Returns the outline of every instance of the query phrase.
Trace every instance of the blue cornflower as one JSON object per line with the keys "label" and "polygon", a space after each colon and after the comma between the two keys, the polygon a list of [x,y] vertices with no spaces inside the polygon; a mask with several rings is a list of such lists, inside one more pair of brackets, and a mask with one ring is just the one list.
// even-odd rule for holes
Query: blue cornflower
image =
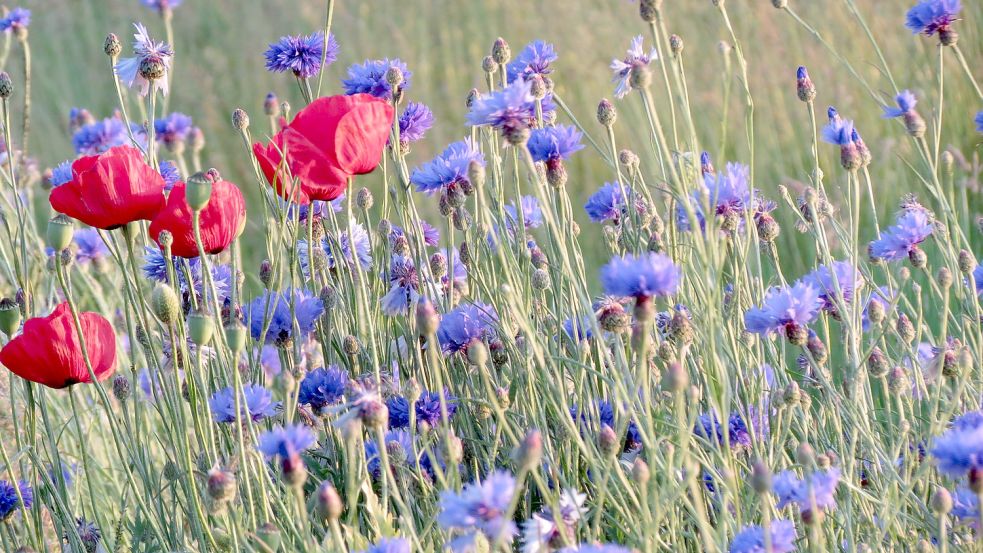
{"label": "blue cornflower", "polygon": [[160,161],[159,168],[159,172],[164,180],[165,184],[165,191],[170,191],[182,179],[178,168],[172,161]]}
{"label": "blue cornflower", "polygon": [[447,354],[465,351],[472,344],[492,336],[494,332],[494,328],[498,321],[498,315],[494,308],[481,302],[462,303],[442,317],[437,332],[437,337],[442,350]]}
{"label": "blue cornflower", "polygon": [[104,259],[109,255],[109,251],[105,243],[97,230],[92,228],[84,228],[76,231],[73,237],[73,241],[77,247],[75,257],[75,261],[80,265],[85,265],[92,261],[98,262]]}
{"label": "blue cornflower", "polygon": [[67,160],[62,162],[53,168],[49,180],[49,182],[52,187],[56,187],[69,182],[74,178],[71,167],[72,165],[72,160]]}
{"label": "blue cornflower", "polygon": [[[441,393],[424,390],[414,405],[415,416],[418,424],[422,422],[434,427],[440,423],[441,417],[441,397],[442,395],[446,406],[448,420],[453,416],[457,408],[457,398],[446,389]],[[406,428],[410,425],[409,404],[407,399],[401,396],[394,396],[386,401],[389,412],[389,428]]]}
{"label": "blue cornflower", "polygon": [[[372,261],[371,242],[368,234],[361,223],[351,221],[347,231],[342,230],[341,239],[337,240],[332,234],[325,237],[320,241],[320,246],[327,255],[327,268],[334,270],[344,267],[354,268],[356,262],[364,271],[372,267]],[[303,272],[306,277],[310,278],[309,258],[310,254],[307,241],[302,239],[297,242],[297,256]],[[337,243],[341,252],[342,262],[340,268],[332,252],[333,246]]]}
{"label": "blue cornflower", "polygon": [[932,234],[934,227],[927,212],[923,209],[913,208],[904,211],[898,218],[895,225],[887,229],[880,238],[871,242],[868,248],[870,258],[888,261],[897,261],[911,256],[918,248],[917,246]]}
{"label": "blue cornflower", "polygon": [[416,304],[421,297],[419,291],[420,279],[412,259],[401,255],[393,255],[387,277],[390,284],[390,291],[380,299],[380,305],[383,313],[392,316],[406,314],[411,306]]}
{"label": "blue cornflower", "polygon": [[381,99],[392,100],[393,92],[386,78],[387,71],[392,67],[400,70],[404,80],[399,86],[399,92],[408,89],[411,85],[412,73],[404,62],[397,58],[391,60],[387,58],[380,60],[365,60],[361,65],[353,64],[348,69],[348,78],[341,81],[347,95],[366,93]]}
{"label": "blue cornflower", "polygon": [[761,334],[772,334],[782,330],[790,339],[795,338],[803,342],[808,337],[802,335],[802,330],[817,317],[824,303],[817,289],[805,282],[796,282],[793,286],[774,287],[768,290],[760,307],[753,307],[746,312],[744,317],[746,329],[750,332]]}
{"label": "blue cornflower", "polygon": [[872,291],[869,296],[864,308],[862,315],[862,327],[864,331],[868,331],[872,324],[869,317],[869,311],[872,304],[875,303],[879,304],[885,313],[887,313],[895,296],[888,288],[882,286]]}
{"label": "blue cornflower", "polygon": [[[242,396],[239,400],[243,415],[247,415],[254,422],[273,416],[278,412],[281,404],[272,400],[272,394],[262,386],[249,384],[242,387]],[[209,400],[209,406],[212,412],[212,416],[215,422],[224,423],[236,422],[239,418],[236,412],[236,395],[234,387],[227,387],[214,393]]]}
{"label": "blue cornflower", "polygon": [[185,141],[193,126],[192,117],[178,112],[174,112],[161,119],[156,119],[154,123],[155,137],[156,141],[169,147]]}
{"label": "blue cornflower", "polygon": [[700,157],[701,175],[705,176],[708,174],[713,174],[716,172],[710,154],[706,151],[702,151]]}
{"label": "blue cornflower", "polygon": [[121,118],[111,117],[81,127],[73,134],[72,143],[77,154],[86,155],[95,155],[108,151],[111,147],[130,144],[127,128]]}
{"label": "blue cornflower", "polygon": [[[751,525],[743,528],[733,539],[729,549],[729,553],[765,553],[769,550],[766,548],[765,531],[761,526]],[[769,528],[771,548],[771,553],[790,553],[795,551],[796,532],[794,522],[787,520],[779,519],[771,522]]]}
{"label": "blue cornflower", "polygon": [[962,6],[959,0],[924,0],[913,7],[907,12],[905,26],[914,34],[923,34],[930,36],[936,33],[942,34],[949,32],[949,27],[957,18]]}
{"label": "blue cornflower", "polygon": [[947,475],[956,478],[966,475],[971,469],[983,469],[983,411],[971,411],[957,418],[949,429],[934,440],[931,453],[936,458],[939,470]]}
{"label": "blue cornflower", "polygon": [[418,141],[423,138],[425,133],[433,126],[434,120],[434,116],[429,107],[422,103],[416,102],[409,102],[405,110],[399,118],[400,141],[407,143]]}
{"label": "blue cornflower", "polygon": [[976,131],[979,133],[983,133],[983,111],[979,111],[975,116],[974,121],[976,125]]}
{"label": "blue cornflower", "polygon": [[540,128],[533,130],[527,143],[529,151],[535,161],[539,162],[554,163],[568,159],[575,152],[585,147],[581,142],[582,134],[574,125],[558,125],[553,127]]}
{"label": "blue cornflower", "polygon": [[151,81],[144,77],[144,72],[140,67],[152,67],[160,69],[160,77],[153,80],[154,92],[160,90],[163,95],[167,96],[169,83],[169,72],[173,55],[172,47],[164,42],[154,42],[150,37],[144,25],[136,22],[133,47],[135,55],[134,57],[122,59],[114,67],[116,74],[127,87],[138,87],[141,96],[146,96],[150,91]]}
{"label": "blue cornflower", "polygon": [[610,68],[613,72],[613,82],[617,83],[615,93],[616,97],[621,98],[625,96],[632,90],[631,79],[631,74],[634,70],[646,67],[654,60],[658,59],[657,51],[653,48],[647,54],[644,50],[643,45],[643,35],[638,35],[632,39],[629,49],[627,51],[625,58],[612,60]]}
{"label": "blue cornflower", "polygon": [[359,553],[411,553],[411,545],[409,541],[403,538],[384,538],[367,548]]}
{"label": "blue cornflower", "polygon": [[467,283],[468,272],[466,267],[461,260],[458,248],[444,248],[439,252],[447,262],[447,273],[441,277],[441,283],[445,292],[449,292],[456,288],[465,287]]}
{"label": "blue cornflower", "polygon": [[143,5],[148,8],[157,10],[162,13],[166,11],[180,6],[183,0],[140,0]]}
{"label": "blue cornflower", "polygon": [[316,442],[316,437],[309,427],[302,424],[275,427],[259,436],[257,448],[269,460],[276,458],[289,459],[314,446]]}
{"label": "blue cornflower", "polygon": [[442,491],[440,498],[440,512],[437,517],[437,521],[444,530],[460,530],[468,533],[451,541],[448,545],[452,551],[468,551],[479,533],[484,534],[492,544],[510,544],[517,532],[516,524],[505,517],[516,491],[515,477],[503,470],[491,473],[484,481],[467,484],[458,494],[448,490]]}
{"label": "blue cornflower", "polygon": [[775,475],[773,480],[772,489],[778,498],[777,508],[781,509],[790,504],[795,504],[801,513],[807,513],[814,507],[824,511],[834,510],[836,506],[835,493],[840,477],[840,470],[836,468],[831,468],[823,471],[817,471],[801,479],[796,476],[794,472],[786,470]]}
{"label": "blue cornflower", "polygon": [[416,186],[418,191],[429,194],[461,185],[471,186],[468,175],[468,168],[472,160],[485,167],[485,158],[475,142],[470,139],[466,139],[451,144],[440,154],[429,162],[413,170],[410,180]]}
{"label": "blue cornflower", "polygon": [[[580,427],[582,431],[598,432],[604,427],[616,428],[615,414],[613,405],[608,401],[601,399],[593,403],[593,409],[589,408],[582,410],[576,405],[570,407],[570,416]],[[636,451],[642,447],[641,434],[635,421],[629,421],[627,426],[625,439],[623,447],[624,452]]]}
{"label": "blue cornflower", "polygon": [[[440,230],[421,218],[418,222],[420,231],[424,242],[427,246],[438,246],[440,237]],[[392,224],[389,237],[391,243],[395,242],[397,238],[405,236],[405,232],[403,228]]]}
{"label": "blue cornflower", "polygon": [[267,70],[276,73],[291,71],[296,77],[306,79],[316,75],[322,68],[322,56],[325,65],[329,65],[335,61],[337,57],[339,46],[333,34],[329,34],[326,52],[324,48],[324,35],[321,30],[308,35],[283,36],[276,43],[271,43],[265,53]]}
{"label": "blue cornflower", "polygon": [[509,83],[519,79],[527,79],[535,74],[544,77],[553,71],[550,65],[558,59],[552,44],[539,40],[535,40],[527,45],[506,67],[507,79]]}
{"label": "blue cornflower", "polygon": [[852,121],[844,119],[839,115],[835,108],[831,106],[827,110],[829,122],[822,130],[821,135],[823,140],[831,144],[842,146],[847,146],[853,144],[853,139],[854,125]]}
{"label": "blue cornflower", "polygon": [[[66,488],[71,488],[75,482],[75,478],[79,471],[79,468],[77,464],[68,464],[62,461],[61,466],[61,477],[64,481]],[[52,482],[57,485],[58,479],[58,472],[54,466],[49,465],[47,468],[47,473]]]}
{"label": "blue cornflower", "polygon": [[897,107],[889,106],[884,106],[883,109],[885,118],[892,118],[901,117],[911,112],[917,103],[915,96],[910,90],[904,90],[897,95],[896,98]]}
{"label": "blue cornflower", "polygon": [[[427,476],[433,478],[435,464],[443,468],[445,463],[437,456],[432,457],[428,454],[418,450],[414,438],[409,432],[399,429],[393,429],[386,432],[383,445],[387,450],[390,462],[394,471],[398,468],[397,462],[406,463],[407,468],[415,468],[418,461],[421,470]],[[364,446],[368,471],[374,478],[378,478],[382,475],[381,466],[380,447],[376,440],[365,440]]]}
{"label": "blue cornflower", "polygon": [[14,32],[25,29],[29,26],[31,18],[31,11],[22,7],[18,7],[11,10],[6,17],[0,19],[0,30],[5,32],[14,31]]}
{"label": "blue cornflower", "polygon": [[617,544],[597,544],[585,543],[558,550],[558,553],[633,553],[630,549]]}
{"label": "blue cornflower", "polygon": [[[693,194],[690,204],[702,230],[705,225],[706,216],[703,210],[705,194],[713,214],[727,221],[734,220],[729,224],[738,228],[742,225],[745,212],[750,209],[757,210],[762,207],[757,200],[755,192],[749,185],[750,169],[747,165],[736,163],[727,163],[726,171],[718,173],[708,172],[703,174],[703,190]],[[692,226],[685,206],[681,205],[677,207],[677,225],[682,230],[691,230]]]}
{"label": "blue cornflower", "polygon": [[15,511],[21,508],[21,503],[17,493],[19,488],[20,495],[23,499],[23,508],[28,509],[33,505],[33,490],[29,483],[22,481],[18,483],[16,489],[13,483],[6,480],[0,480],[0,521],[5,521],[13,515]]}
{"label": "blue cornflower", "polygon": [[[201,260],[197,258],[186,259],[178,257],[173,257],[173,261],[176,279],[182,293],[187,294],[193,293],[202,298],[206,293],[210,296],[211,289],[205,286],[203,277]],[[162,283],[169,283],[166,260],[162,251],[155,247],[146,247],[142,271],[147,278]],[[231,269],[226,265],[212,265],[212,277],[219,300],[224,300],[228,295],[231,283]],[[184,267],[186,262],[190,270],[192,281],[189,285]]]}
{"label": "blue cornflower", "polygon": [[951,512],[952,516],[956,517],[962,524],[967,525],[974,529],[978,529],[980,520],[979,497],[975,492],[964,486],[959,486],[952,495],[953,505]]}
{"label": "blue cornflower", "polygon": [[640,201],[629,187],[623,187],[618,182],[604,183],[604,185],[589,197],[584,208],[592,222],[601,223],[610,220],[618,224],[622,217],[627,215],[627,203],[625,199],[626,192],[637,208],[641,208]]}
{"label": "blue cornflower", "polygon": [[[522,212],[522,221],[527,231],[542,226],[543,222],[543,214],[537,198],[529,195],[521,197],[519,204]],[[518,226],[520,222],[518,210],[514,200],[504,207],[506,215],[505,226],[512,233]]]}
{"label": "blue cornflower", "polygon": [[863,278],[858,269],[849,263],[841,261],[833,261],[832,270],[827,266],[821,266],[814,271],[802,277],[800,281],[808,284],[818,291],[820,299],[824,302],[824,309],[832,310],[836,302],[836,288],[837,284],[845,302],[850,303],[854,296],[855,291],[863,287]]}
{"label": "blue cornflower", "polygon": [[586,316],[575,318],[569,318],[564,321],[563,325],[563,329],[566,335],[574,342],[582,342],[593,338],[593,331],[591,325],[591,317]]}
{"label": "blue cornflower", "polygon": [[973,278],[975,285],[976,294],[978,295],[983,294],[983,263],[979,263],[973,272]]}
{"label": "blue cornflower", "polygon": [[700,415],[694,428],[694,433],[715,445],[725,445],[724,432],[728,433],[726,442],[730,448],[736,451],[748,451],[752,444],[752,433],[746,421],[737,411],[730,413],[726,428],[721,424],[717,415],[712,413]]}
{"label": "blue cornflower", "polygon": [[[289,289],[279,293],[267,291],[262,295],[254,299],[248,306],[248,314],[251,334],[254,339],[259,340],[264,336],[267,343],[282,345],[295,338],[302,337],[313,331],[315,324],[324,311],[323,302],[305,290],[299,289]],[[295,336],[295,324],[301,336]],[[269,327],[264,328],[264,324],[268,318]]]}
{"label": "blue cornflower", "polygon": [[646,299],[653,296],[664,296],[674,294],[680,284],[681,272],[669,257],[661,253],[650,252],[642,255],[629,255],[622,257],[615,257],[601,269],[601,282],[606,294],[615,296],[632,297],[639,299]]}
{"label": "blue cornflower", "polygon": [[[529,128],[535,120],[535,100],[531,92],[531,83],[523,80],[516,80],[503,89],[494,91],[480,97],[475,100],[467,117],[467,123],[471,126],[477,126],[488,125],[505,133]],[[548,111],[544,105],[543,110]]]}
{"label": "blue cornflower", "polygon": [[313,410],[320,412],[326,407],[340,402],[344,395],[349,382],[348,372],[335,365],[329,365],[328,367],[318,368],[307,373],[300,384],[298,392],[298,403],[310,405]]}

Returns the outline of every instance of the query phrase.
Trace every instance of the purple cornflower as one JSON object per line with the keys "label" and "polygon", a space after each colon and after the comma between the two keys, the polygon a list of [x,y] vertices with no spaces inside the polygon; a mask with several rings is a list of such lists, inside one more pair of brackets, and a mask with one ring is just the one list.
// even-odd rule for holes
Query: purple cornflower
{"label": "purple cornflower", "polygon": [[516,526],[506,515],[516,491],[515,478],[507,472],[497,471],[488,476],[484,481],[471,483],[465,486],[460,493],[447,490],[441,492],[440,501],[441,512],[437,515],[437,521],[444,530],[460,530],[468,533],[451,541],[448,545],[452,551],[469,551],[478,533],[484,534],[492,544],[510,544],[517,532]]}
{"label": "purple cornflower", "polygon": [[108,151],[111,147],[130,144],[128,133],[124,122],[119,117],[110,117],[81,127],[73,134],[72,143],[77,154],[86,155],[96,155]]}
{"label": "purple cornflower", "polygon": [[892,118],[901,117],[911,112],[917,103],[915,96],[910,90],[904,90],[897,95],[896,98],[897,107],[889,106],[885,106],[882,108],[884,112],[883,116],[886,118]]}
{"label": "purple cornflower", "polygon": [[527,143],[528,150],[536,162],[545,162],[548,166],[567,159],[575,152],[583,148],[582,140],[582,133],[574,125],[557,125],[557,126],[542,128],[533,130]]}
{"label": "purple cornflower", "polygon": [[[424,243],[428,246],[437,246],[439,243],[440,233],[438,229],[421,218],[419,221],[419,230],[422,235]],[[389,236],[390,243],[394,243],[398,238],[406,235],[403,228],[392,224]]]}
{"label": "purple cornflower", "polygon": [[159,168],[159,172],[163,178],[165,183],[165,191],[170,191],[181,179],[180,173],[177,167],[174,163],[165,160],[165,161],[160,162]]}
{"label": "purple cornflower", "polygon": [[49,180],[49,182],[52,187],[56,187],[69,182],[74,178],[71,167],[72,163],[72,160],[67,160],[62,162],[53,168]]}
{"label": "purple cornflower", "polygon": [[983,470],[983,411],[972,411],[962,415],[956,419],[948,430],[934,440],[932,448],[930,452],[937,462],[939,470],[950,477],[957,478],[964,476],[970,472]]}
{"label": "purple cornflower", "polygon": [[871,242],[868,247],[870,258],[888,261],[897,261],[917,254],[918,245],[932,234],[934,227],[925,209],[913,208],[904,211],[898,218],[895,225],[887,229],[880,238]]}
{"label": "purple cornflower", "polygon": [[[176,279],[182,293],[186,295],[193,293],[200,297],[206,292],[210,293],[210,289],[206,290],[204,282],[200,258],[187,259],[175,257],[173,259]],[[152,280],[163,283],[169,283],[166,258],[158,247],[146,247],[142,269],[144,276]],[[223,300],[227,297],[230,286],[231,271],[227,265],[212,265],[212,276],[219,299]],[[192,283],[188,284],[186,273],[182,268],[186,261],[190,269]]]}
{"label": "purple cornflower", "polygon": [[[242,395],[239,399],[243,420],[247,415],[254,423],[273,416],[278,412],[281,404],[272,400],[272,394],[262,386],[249,384],[242,387]],[[209,405],[214,421],[220,423],[231,423],[241,419],[236,412],[236,393],[234,387],[228,387],[214,393],[209,400]]]}
{"label": "purple cornflower", "polygon": [[327,44],[327,50],[324,49],[324,34],[321,30],[308,35],[283,36],[276,43],[271,43],[265,53],[267,70],[278,73],[290,71],[298,78],[306,79],[315,75],[322,69],[322,56],[325,66],[334,62],[337,57],[339,46],[333,34],[329,34]]}
{"label": "purple cornflower", "polygon": [[326,407],[340,402],[344,395],[349,382],[348,372],[335,365],[330,365],[327,367],[317,368],[307,373],[300,384],[298,392],[298,403],[302,405],[310,405],[315,412],[321,412]]}
{"label": "purple cornflower", "polygon": [[439,155],[429,162],[415,169],[411,174],[410,181],[416,186],[418,191],[430,194],[442,190],[453,188],[459,185],[471,186],[468,174],[468,168],[471,162],[475,161],[483,167],[485,166],[485,158],[475,142],[470,139],[466,139],[451,144]]}
{"label": "purple cornflower", "polygon": [[475,100],[467,117],[467,123],[471,126],[488,125],[506,134],[527,129],[535,123],[535,100],[531,92],[531,83],[523,80],[516,80],[503,89],[494,91],[480,97]]}
{"label": "purple cornflower", "polygon": [[807,283],[818,291],[824,310],[835,310],[837,284],[845,303],[850,303],[854,296],[855,291],[863,287],[864,282],[859,270],[849,263],[841,261],[832,261],[832,270],[827,266],[822,266],[801,278],[801,282]]}
{"label": "purple cornflower", "polygon": [[384,538],[359,553],[411,553],[411,544],[407,539],[401,538]]}
{"label": "purple cornflower", "polygon": [[907,12],[905,26],[914,34],[924,33],[927,37],[939,32],[940,38],[944,38],[944,35],[950,32],[950,26],[957,18],[962,6],[959,0],[923,0],[913,7]]}
{"label": "purple cornflower", "polygon": [[875,303],[879,304],[884,312],[887,313],[895,296],[887,287],[882,286],[872,291],[869,296],[864,308],[862,315],[862,329],[867,332],[871,327],[871,322],[869,314],[871,305]]}
{"label": "purple cornflower", "polygon": [[101,531],[94,522],[90,522],[81,517],[76,519],[76,531],[80,540],[84,546],[86,551],[93,551],[91,552],[104,551],[100,546],[102,538]]}
{"label": "purple cornflower", "polygon": [[182,113],[174,112],[164,118],[155,120],[154,124],[155,138],[157,142],[172,148],[177,144],[185,142],[193,125],[191,117]]}
{"label": "purple cornflower", "polygon": [[405,110],[399,118],[399,123],[400,139],[401,143],[409,143],[417,141],[423,138],[425,133],[433,126],[434,120],[433,114],[429,107],[422,103],[416,102],[409,102]]}
{"label": "purple cornflower", "polygon": [[17,32],[25,29],[29,26],[31,18],[31,11],[21,7],[16,7],[10,11],[6,17],[0,19],[0,31],[8,32],[12,31]]}
{"label": "purple cornflower", "polygon": [[[537,198],[535,196],[522,196],[519,203],[521,207],[522,222],[526,230],[530,230],[542,226],[543,222],[543,214]],[[514,232],[520,223],[519,212],[514,200],[504,207],[506,215],[505,226],[510,232]]]}
{"label": "purple cornflower", "polygon": [[794,504],[802,514],[808,513],[814,507],[824,511],[830,511],[836,508],[835,493],[840,477],[840,470],[836,468],[832,468],[822,471],[817,471],[801,479],[796,476],[794,472],[786,470],[775,475],[773,480],[772,489],[778,498],[777,508],[781,509],[790,504]]}
{"label": "purple cornflower", "polygon": [[[457,410],[457,398],[446,389],[441,393],[428,391],[424,391],[414,404],[414,410],[417,423],[425,423],[432,427],[436,427],[440,423],[441,417],[441,398],[442,396],[446,407],[447,416],[449,420]],[[410,423],[409,402],[404,396],[394,396],[386,401],[389,412],[389,428],[408,428]]]}
{"label": "purple cornflower", "polygon": [[399,92],[408,89],[411,85],[412,73],[404,62],[396,58],[391,60],[387,58],[380,60],[365,60],[361,65],[354,64],[348,68],[348,78],[341,81],[347,95],[362,93],[367,93],[380,99],[391,100],[394,95],[390,85],[387,81],[386,74],[391,67],[401,70],[403,80],[398,89]]}
{"label": "purple cornflower", "polygon": [[183,0],[140,0],[145,7],[156,10],[162,13],[166,11],[180,6]]}
{"label": "purple cornflower", "polygon": [[[690,204],[702,230],[705,225],[706,216],[703,211],[704,199],[702,195],[705,194],[709,205],[715,216],[720,217],[731,231],[738,228],[743,224],[743,216],[748,209],[758,209],[755,193],[749,186],[750,168],[746,165],[738,163],[727,163],[725,172],[715,173],[704,173],[703,178],[703,191],[694,193]],[[691,230],[692,226],[685,206],[681,205],[677,208],[677,225],[682,230]]]}
{"label": "purple cornflower", "polygon": [[23,481],[19,482],[16,486],[7,480],[0,480],[0,521],[7,521],[21,506],[21,500],[18,496],[18,489],[23,500],[23,509],[29,509],[33,504],[33,490],[29,483]]}
{"label": "purple cornflower", "polygon": [[164,42],[156,42],[152,41],[144,25],[136,22],[133,47],[136,56],[120,60],[114,67],[116,74],[127,87],[137,87],[141,96],[146,96],[150,91],[151,81],[145,75],[151,72],[155,74],[153,81],[154,91],[160,90],[165,97],[168,93],[169,79],[168,73],[170,69],[173,53],[172,47]]}
{"label": "purple cornflower", "polygon": [[[324,311],[323,302],[305,290],[299,289],[289,289],[279,293],[267,291],[248,304],[248,315],[252,338],[259,340],[265,335],[265,342],[277,345],[285,345],[295,338],[303,337],[313,331],[315,324]],[[299,336],[295,335],[295,330],[300,332]],[[263,327],[268,321],[268,327]]]}
{"label": "purple cornflower", "polygon": [[753,307],[745,313],[745,326],[749,332],[761,334],[771,334],[781,331],[790,339],[804,343],[807,336],[804,331],[806,326],[816,318],[824,303],[817,289],[805,282],[796,282],[793,286],[774,287],[768,290],[760,307]]}
{"label": "purple cornflower", "polygon": [[627,186],[622,187],[618,182],[604,183],[604,185],[589,197],[584,208],[592,222],[601,223],[611,220],[617,225],[623,216],[627,215],[627,204],[625,200],[625,193],[634,200],[635,207],[639,209],[642,205],[631,189]]}
{"label": "purple cornflower", "polygon": [[508,82],[512,82],[519,78],[525,80],[534,75],[538,75],[544,77],[553,71],[550,65],[558,59],[552,44],[539,40],[535,40],[527,45],[506,67],[507,77]]}
{"label": "purple cornflower", "polygon": [[951,514],[958,519],[963,524],[975,529],[979,529],[980,517],[979,496],[967,487],[959,486],[952,495],[953,503]]}
{"label": "purple cornflower", "polygon": [[638,35],[632,39],[630,46],[623,60],[613,59],[609,67],[613,72],[613,82],[617,83],[615,94],[617,98],[622,98],[628,94],[633,88],[631,82],[631,75],[633,71],[645,68],[654,60],[658,59],[657,51],[653,47],[647,54],[643,48],[643,35]]}
{"label": "purple cornflower", "polygon": [[462,303],[442,317],[436,334],[442,350],[447,354],[451,354],[465,351],[474,343],[490,337],[494,334],[494,327],[498,321],[498,315],[494,308],[481,302]]}
{"label": "purple cornflower", "polygon": [[[751,525],[744,528],[733,538],[728,553],[765,553],[770,550],[766,549],[765,531],[761,526]],[[770,553],[790,553],[795,551],[796,532],[794,523],[788,520],[779,519],[771,522],[769,529],[771,548]]]}
{"label": "purple cornflower", "polygon": [[752,433],[744,419],[738,412],[730,412],[726,428],[721,424],[717,415],[712,413],[700,415],[694,428],[694,433],[715,445],[724,445],[726,442],[733,451],[746,451],[750,449],[752,444]]}
{"label": "purple cornflower", "polygon": [[75,255],[75,260],[81,267],[91,262],[98,262],[104,259],[109,255],[109,251],[105,243],[99,234],[98,230],[91,228],[84,228],[76,231],[73,237],[73,241],[77,247]]}
{"label": "purple cornflower", "polygon": [[[349,265],[353,265],[357,261],[363,270],[372,267],[371,248],[371,242],[368,234],[362,224],[355,221],[351,222],[347,231],[342,230],[342,235],[338,241],[342,257]],[[329,267],[335,269],[338,265],[329,245],[326,249],[329,259]]]}
{"label": "purple cornflower", "polygon": [[975,285],[975,290],[977,295],[983,294],[983,263],[979,263],[973,272],[973,278]]}
{"label": "purple cornflower", "polygon": [[293,425],[275,427],[259,436],[257,448],[269,460],[277,458],[286,459],[293,458],[316,444],[316,436],[308,427],[302,424]]}
{"label": "purple cornflower", "polygon": [[401,255],[393,255],[391,261],[388,276],[390,291],[380,299],[380,305],[383,313],[392,316],[406,314],[411,306],[416,304],[421,297],[419,291],[420,279],[412,259]]}
{"label": "purple cornflower", "polygon": [[632,297],[639,299],[645,299],[655,296],[664,296],[674,294],[680,284],[681,272],[669,257],[659,253],[650,252],[642,255],[630,255],[622,257],[615,257],[601,269],[600,279],[606,294],[615,296]]}

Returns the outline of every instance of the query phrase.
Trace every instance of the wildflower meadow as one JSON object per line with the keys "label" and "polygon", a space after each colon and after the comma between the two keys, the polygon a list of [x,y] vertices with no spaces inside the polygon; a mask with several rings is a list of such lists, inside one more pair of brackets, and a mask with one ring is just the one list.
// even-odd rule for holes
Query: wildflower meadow
{"label": "wildflower meadow", "polygon": [[452,0],[26,0],[0,9],[0,549],[5,552],[353,552],[598,553],[983,552],[983,5],[977,0],[573,0],[467,2]]}

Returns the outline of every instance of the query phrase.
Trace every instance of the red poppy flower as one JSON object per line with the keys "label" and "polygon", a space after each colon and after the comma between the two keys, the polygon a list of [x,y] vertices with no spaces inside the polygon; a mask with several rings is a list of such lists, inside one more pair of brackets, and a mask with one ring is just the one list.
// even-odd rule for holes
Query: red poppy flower
{"label": "red poppy flower", "polygon": [[[206,253],[214,254],[225,250],[242,230],[246,220],[246,205],[242,193],[235,184],[224,180],[213,181],[210,201],[200,213],[200,229],[203,246]],[[191,209],[186,202],[186,184],[178,183],[169,194],[166,205],[153,220],[149,228],[150,235],[156,242],[161,230],[168,230],[173,235],[172,254],[178,256],[188,258],[198,257],[199,252],[194,235]]]}
{"label": "red poppy flower", "polygon": [[[333,201],[343,193],[351,176],[372,172],[379,163],[393,123],[394,108],[387,102],[367,94],[357,94],[319,98],[298,112],[293,121],[272,137],[270,144],[254,143],[253,151],[266,178],[280,196],[304,205],[313,200]],[[291,177],[299,181],[300,189],[295,191]]]}
{"label": "red poppy flower", "polygon": [[[24,325],[23,332],[8,342],[0,351],[0,363],[22,378],[56,389],[63,388],[74,384],[91,382],[69,306],[66,302],[59,304],[49,316],[30,319]],[[99,381],[104,381],[114,373],[116,366],[116,337],[110,322],[98,313],[83,312],[79,314],[87,352],[95,375]]]}
{"label": "red poppy flower", "polygon": [[145,162],[139,150],[130,146],[116,146],[99,155],[82,157],[72,163],[72,180],[52,190],[49,200],[53,209],[91,226],[107,230],[115,229],[137,220],[151,220],[163,206],[165,201],[164,192],[165,183],[163,177]]}

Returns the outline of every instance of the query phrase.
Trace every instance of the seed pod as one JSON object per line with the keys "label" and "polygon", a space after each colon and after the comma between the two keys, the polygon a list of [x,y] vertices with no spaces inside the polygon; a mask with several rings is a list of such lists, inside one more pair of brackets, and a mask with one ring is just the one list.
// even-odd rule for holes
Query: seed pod
{"label": "seed pod", "polygon": [[16,302],[9,298],[3,298],[0,302],[0,330],[10,338],[14,335],[19,327],[22,318],[20,309]]}
{"label": "seed pod", "polygon": [[207,174],[203,172],[198,172],[188,178],[185,186],[186,200],[189,207],[194,211],[199,211],[203,209],[208,205],[212,192],[213,179]]}
{"label": "seed pod", "polygon": [[47,240],[47,245],[56,252],[60,252],[65,249],[71,244],[74,234],[74,227],[72,219],[62,214],[59,214],[49,220],[46,236]]}

